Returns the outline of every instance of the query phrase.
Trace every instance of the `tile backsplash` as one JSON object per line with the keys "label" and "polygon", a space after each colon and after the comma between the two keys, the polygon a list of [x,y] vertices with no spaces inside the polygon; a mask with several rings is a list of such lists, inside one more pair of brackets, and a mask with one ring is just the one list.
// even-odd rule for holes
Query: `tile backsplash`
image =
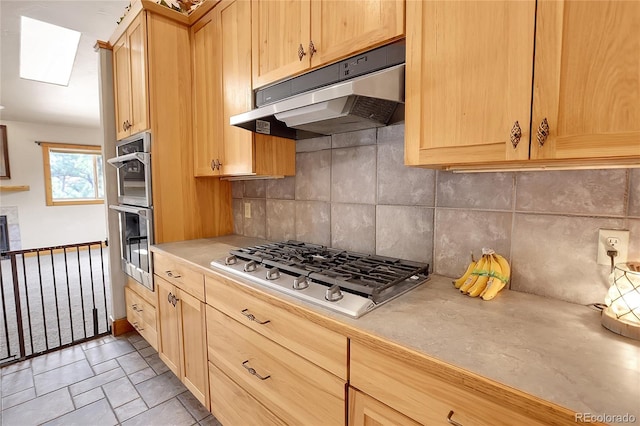
{"label": "tile backsplash", "polygon": [[[292,239],[363,252],[403,258],[430,263],[435,273],[455,277],[465,272],[471,250],[479,257],[482,247],[490,247],[508,257],[512,265],[511,289],[583,304],[603,301],[607,288],[608,267],[596,265],[598,229],[603,228],[630,229],[629,260],[640,260],[640,169],[627,169],[459,174],[404,166],[404,124],[297,141],[296,176],[273,180],[233,182],[234,233],[277,241]],[[250,219],[244,212],[250,208]]]}

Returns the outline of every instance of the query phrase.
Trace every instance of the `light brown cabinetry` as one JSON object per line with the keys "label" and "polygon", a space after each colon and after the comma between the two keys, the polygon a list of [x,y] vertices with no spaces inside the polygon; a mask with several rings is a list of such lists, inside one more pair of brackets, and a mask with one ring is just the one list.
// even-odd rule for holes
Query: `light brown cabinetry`
{"label": "light brown cabinetry", "polygon": [[[392,409],[420,424],[448,424],[448,418],[463,425],[545,425],[549,424],[566,425],[575,423],[574,413],[505,387],[493,387],[479,377],[475,377],[454,367],[427,360],[409,351],[401,350],[372,342],[367,344],[352,340],[350,346],[350,385]],[[383,412],[389,419],[393,416],[376,404],[375,410]],[[361,417],[357,409],[352,408],[354,417]]]}
{"label": "light brown cabinetry", "polygon": [[207,358],[205,309],[203,288],[204,282],[203,275],[189,268],[180,262],[168,257],[154,253],[154,266],[158,272],[153,276],[158,296],[157,308],[159,320],[159,341],[158,348],[159,356],[203,405],[209,408],[209,385],[207,369]]}
{"label": "light brown cabinetry", "polygon": [[135,18],[126,31],[114,45],[113,51],[114,87],[115,92],[116,120],[117,139],[119,140],[149,128],[147,77],[147,40],[146,13],[143,11]]}
{"label": "light brown cabinetry", "polygon": [[[345,381],[268,339],[208,305],[207,312],[208,356],[211,362],[264,406],[287,424],[306,424],[343,425],[345,420]],[[215,415],[217,409],[223,411],[225,407],[212,407]],[[245,423],[250,422],[248,417]]]}
{"label": "light brown cabinetry", "polygon": [[[294,306],[246,287],[219,274],[209,273],[205,276],[207,333],[212,411],[219,419],[228,419],[231,424],[254,424],[256,414],[267,424],[344,424],[346,407],[345,388],[347,382],[348,346],[347,337],[325,327]],[[228,405],[229,397],[224,391],[237,396],[239,406]]]}
{"label": "light brown cabinetry", "polygon": [[[146,124],[139,128],[134,126],[127,130],[131,133],[147,129],[151,132],[151,164],[154,213],[154,240],[158,243],[217,236],[232,233],[231,188],[229,183],[215,179],[196,179],[193,174],[192,111],[191,59],[189,29],[183,15],[151,2],[134,2],[130,11],[109,41],[114,47],[114,84],[116,92],[116,103],[118,111],[131,100],[135,116],[147,117]],[[118,119],[119,127],[126,120]],[[127,62],[131,56],[137,59]],[[132,124],[139,123],[137,117]],[[142,46],[136,49],[129,46]]]}
{"label": "light brown cabinetry", "polygon": [[409,418],[385,405],[371,397],[351,387],[349,387],[349,417],[348,424],[351,426],[394,426],[398,425],[413,426],[419,426],[419,423],[415,422]]}
{"label": "light brown cabinetry", "polygon": [[404,14],[405,2],[396,0],[354,1],[305,0],[292,2],[281,2],[253,0],[253,19],[252,23],[253,39],[253,86],[259,87],[341,59],[402,37],[404,33]]}
{"label": "light brown cabinetry", "polygon": [[407,37],[405,158],[406,164],[448,168],[511,166],[563,165],[606,164],[611,162],[638,163],[640,158],[640,36],[636,30],[640,24],[640,5],[636,2],[537,2],[532,0],[519,2],[407,2]]}
{"label": "light brown cabinetry", "polygon": [[125,299],[127,316],[127,320],[142,337],[155,349],[157,348],[156,307],[150,303],[129,285],[125,289]]}
{"label": "light brown cabinetry", "polygon": [[291,176],[295,174],[295,141],[277,137],[257,134],[228,124],[231,116],[251,110],[253,106],[253,96],[251,80],[251,2],[247,0],[232,0],[221,2],[211,11],[196,23],[191,29],[194,83],[194,160],[196,176]]}

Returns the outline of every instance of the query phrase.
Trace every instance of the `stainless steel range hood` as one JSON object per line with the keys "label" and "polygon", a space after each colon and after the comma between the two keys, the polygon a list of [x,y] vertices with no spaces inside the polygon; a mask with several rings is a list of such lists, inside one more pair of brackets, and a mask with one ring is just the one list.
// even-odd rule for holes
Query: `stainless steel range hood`
{"label": "stainless steel range hood", "polygon": [[261,90],[256,91],[256,104],[261,105],[257,109],[230,117],[230,124],[245,128],[254,132],[296,139],[358,130],[386,125],[392,117],[398,106],[404,104],[404,43],[384,47],[357,56]]}

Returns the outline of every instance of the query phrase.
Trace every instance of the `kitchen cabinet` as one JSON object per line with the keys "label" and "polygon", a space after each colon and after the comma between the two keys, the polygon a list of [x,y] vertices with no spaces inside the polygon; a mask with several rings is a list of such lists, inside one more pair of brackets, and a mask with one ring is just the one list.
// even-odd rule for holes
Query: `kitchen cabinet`
{"label": "kitchen cabinet", "polygon": [[[203,290],[204,280],[203,276],[180,262],[165,256],[154,254],[154,267],[157,272],[154,276],[158,297],[157,307],[159,320],[159,341],[158,348],[159,356],[184,384],[205,407],[209,408],[209,388],[205,320],[205,305],[203,301]],[[198,274],[200,283],[197,285]]]}
{"label": "kitchen cabinet", "polygon": [[295,174],[295,142],[287,139],[253,133],[229,124],[229,117],[253,109],[253,96],[251,80],[251,2],[247,0],[236,0],[221,2],[191,28],[194,76],[194,160],[196,176],[291,176]]}
{"label": "kitchen cabinet", "polygon": [[442,168],[487,168],[594,165],[612,163],[631,164],[640,162],[640,36],[637,29],[640,24],[640,5],[636,2],[537,2],[533,1],[513,2],[407,2],[407,32],[405,158],[406,164]]}
{"label": "kitchen cabinet", "polygon": [[[293,307],[280,303],[275,305],[268,296],[262,297],[231,280],[217,274],[207,274],[205,278],[207,309],[207,334],[212,412],[220,419],[229,419],[231,424],[250,424],[253,415],[259,412],[268,424],[344,424],[346,403],[345,398],[345,387],[347,380],[347,339],[344,335],[328,329],[298,313]],[[229,397],[220,390],[220,386],[227,387],[229,392],[236,394],[243,409],[225,403]],[[297,395],[305,397],[291,397]]]}
{"label": "kitchen cabinet", "polygon": [[[152,2],[142,2],[136,1],[109,40],[114,49],[114,83],[117,99],[123,99],[119,91],[128,92],[135,105],[134,111],[141,110],[149,118],[145,127],[151,133],[151,159],[154,243],[160,243],[210,237],[232,233],[231,184],[217,179],[195,179],[194,174],[194,145],[192,141],[192,92],[190,28],[188,20],[184,15]],[[122,60],[132,55],[140,60],[138,65],[130,65]],[[135,79],[120,70],[135,70]],[[138,40],[139,42],[128,41],[130,47],[137,44],[143,47],[132,49],[126,46],[127,40]],[[134,83],[126,90],[128,84],[134,80],[144,83]],[[118,108],[125,103],[117,101]],[[132,127],[129,131],[134,132],[139,129]],[[205,113],[213,114],[209,108]]]}
{"label": "kitchen cabinet", "polygon": [[405,31],[404,22],[405,2],[400,0],[348,1],[335,2],[330,0],[279,2],[253,0],[252,22],[253,42],[253,87],[260,87],[271,83],[370,49],[404,36]]}
{"label": "kitchen cabinet", "polygon": [[463,425],[546,425],[550,424],[565,425],[575,424],[574,412],[534,399],[528,400],[526,408],[521,405],[522,394],[505,387],[493,388],[482,379],[455,367],[425,359],[408,350],[392,349],[375,341],[365,342],[350,340],[350,385],[376,401],[365,398],[358,403],[358,395],[350,395],[357,401],[350,414],[356,425],[363,417],[382,418],[378,422],[393,424],[392,420],[404,415],[419,424],[447,424],[449,419]]}
{"label": "kitchen cabinet", "polygon": [[369,425],[392,426],[398,425],[415,426],[419,426],[419,423],[415,422],[407,417],[354,388],[349,387],[349,417],[348,424],[351,426],[365,426]]}
{"label": "kitchen cabinet", "polygon": [[125,300],[127,316],[127,320],[134,328],[153,348],[157,350],[157,338],[156,313],[155,304],[149,303],[148,298],[142,295],[143,289],[139,290],[135,290],[134,283],[130,282],[125,288]]}
{"label": "kitchen cabinet", "polygon": [[113,46],[113,58],[116,132],[118,140],[148,129],[149,123],[147,77],[147,36],[146,13],[142,11],[133,21],[126,31]]}

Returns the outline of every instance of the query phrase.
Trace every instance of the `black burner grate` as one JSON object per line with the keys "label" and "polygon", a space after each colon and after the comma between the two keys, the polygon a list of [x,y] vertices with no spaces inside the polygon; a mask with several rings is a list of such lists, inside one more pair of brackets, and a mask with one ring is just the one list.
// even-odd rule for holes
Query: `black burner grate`
{"label": "black burner grate", "polygon": [[357,253],[329,248],[323,246],[294,241],[280,242],[233,250],[232,254],[242,259],[253,260],[295,275],[305,275],[314,281],[330,285],[337,285],[342,288],[366,295],[375,296],[383,291],[406,281],[423,281],[427,278],[429,265],[400,259]]}

